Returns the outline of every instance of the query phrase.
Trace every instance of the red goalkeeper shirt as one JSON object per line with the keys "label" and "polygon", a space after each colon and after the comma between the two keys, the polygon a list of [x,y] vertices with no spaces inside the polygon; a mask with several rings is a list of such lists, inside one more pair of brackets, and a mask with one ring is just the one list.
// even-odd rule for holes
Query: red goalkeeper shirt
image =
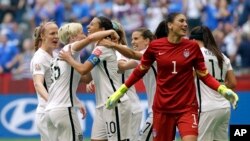
{"label": "red goalkeeper shirt", "polygon": [[144,54],[141,60],[141,65],[146,66],[150,68],[151,64],[155,61],[157,62],[157,84],[156,93],[154,99],[153,110],[158,112],[175,113],[185,112],[186,111],[193,106],[198,107],[197,103],[193,72],[193,68],[197,69],[195,70],[205,71],[206,69],[203,56],[197,43],[193,41],[183,38],[179,44],[173,44],[168,42],[167,38],[161,38],[151,42],[148,48]]}

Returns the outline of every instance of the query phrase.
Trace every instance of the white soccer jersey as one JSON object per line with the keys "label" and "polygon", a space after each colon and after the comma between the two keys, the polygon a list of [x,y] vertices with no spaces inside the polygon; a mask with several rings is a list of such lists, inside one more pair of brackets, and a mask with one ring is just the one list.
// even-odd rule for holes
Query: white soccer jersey
{"label": "white soccer jersey", "polygon": [[[130,87],[126,93],[127,95],[131,100],[132,103],[133,101],[133,111],[141,112],[142,110],[140,105],[140,101],[138,96],[136,92],[135,86],[134,85]],[[132,69],[128,70],[127,70],[118,74],[120,74],[120,81],[121,83],[125,83],[125,82],[128,78],[132,72],[134,70]],[[129,59],[124,56],[117,51],[116,50],[117,61],[122,60],[128,61]]]}
{"label": "white soccer jersey", "polygon": [[[57,57],[58,58],[54,58],[51,62],[51,71],[52,75],[51,76],[51,80],[53,81],[50,88],[49,89],[49,94],[48,103],[46,109],[47,110],[56,108],[69,107],[75,107],[80,106],[77,103],[76,91],[79,83],[80,77],[81,75],[72,67],[66,62],[61,60]],[[80,52],[76,52],[72,50],[72,54],[73,58],[79,62],[80,62]],[[64,46],[63,50],[67,51],[69,48],[70,44],[65,46]]]}
{"label": "white soccer jersey", "polygon": [[[213,110],[217,109],[226,108],[230,107],[230,104],[228,100],[227,100],[221,95],[217,92],[213,90],[207,86],[201,81],[199,80],[200,81],[195,80],[197,84],[197,96],[199,104],[201,108],[201,111],[199,112],[204,112]],[[229,59],[224,55],[223,54],[224,58],[223,67],[221,70],[218,64],[218,61],[215,55],[210,51],[204,47],[202,47],[201,50],[203,54],[206,66],[210,74],[216,78],[219,82],[223,84],[224,83],[227,71],[232,70],[232,67]]]}
{"label": "white soccer jersey", "polygon": [[[31,61],[30,66],[30,70],[33,76],[34,75],[43,75],[45,79],[44,84],[45,88],[48,90],[51,85],[52,82],[50,76],[51,76],[50,67],[50,62],[52,58],[52,56],[47,53],[47,52],[40,48],[35,52],[35,53]],[[38,99],[38,104],[36,112],[39,113],[44,113],[44,111],[46,107],[46,102],[36,91]]]}
{"label": "white soccer jersey", "polygon": [[[111,96],[122,84],[119,79],[120,77],[118,73],[117,74],[118,69],[117,58],[115,52],[115,50],[101,46],[96,46],[92,53],[93,54],[95,54],[99,56],[100,62],[92,69],[91,74],[95,84],[96,90],[96,104],[97,108],[103,106],[110,95]],[[121,98],[121,101],[128,99],[128,98],[126,95]]]}
{"label": "white soccer jersey", "polygon": [[[151,67],[148,71],[144,76],[143,78],[143,82],[145,86],[147,96],[148,104],[148,113],[151,113],[152,111],[152,107],[154,99],[154,97],[156,89],[156,84],[157,70],[157,66],[155,61],[151,66]],[[146,50],[146,49],[139,52],[144,53]],[[141,61],[137,61],[139,65],[140,62]]]}

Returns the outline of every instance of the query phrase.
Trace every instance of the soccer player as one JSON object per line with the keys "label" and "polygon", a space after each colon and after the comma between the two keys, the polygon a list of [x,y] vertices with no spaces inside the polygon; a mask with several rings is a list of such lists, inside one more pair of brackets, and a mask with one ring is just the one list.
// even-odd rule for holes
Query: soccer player
{"label": "soccer player", "polygon": [[[120,80],[120,75],[116,72],[118,72],[118,67],[116,54],[114,49],[108,48],[101,46],[97,43],[92,53],[88,59],[82,64],[74,60],[71,56],[69,50],[68,52],[62,51],[60,57],[65,60],[82,75],[89,73],[91,70],[91,75],[94,81],[96,94],[96,107],[95,116],[92,128],[91,139],[93,141],[99,141],[114,140],[121,141],[130,140],[133,133],[134,135],[134,129],[132,125],[137,117],[136,111],[134,111],[134,104],[138,103],[133,103],[134,99],[132,98],[135,96],[130,94],[132,93],[127,93],[124,97],[120,99],[119,104],[112,110],[107,110],[105,107],[105,103],[109,96],[122,84]],[[96,17],[92,20],[88,26],[89,35],[93,34],[96,32],[100,31],[113,29],[112,23],[108,18],[102,17]],[[117,40],[119,37],[117,34],[116,38],[110,36],[109,39]]]}
{"label": "soccer player", "polygon": [[[139,98],[136,92],[136,90],[134,86],[133,86],[127,91],[127,95],[129,95],[131,100],[131,103],[133,103],[133,109],[132,107],[133,114],[134,115],[127,118],[131,118],[126,120],[131,121],[130,124],[130,126],[128,130],[130,130],[131,134],[130,140],[135,141],[137,140],[139,133],[142,117],[142,110]],[[126,82],[125,81],[129,76],[132,72],[133,66],[133,64],[129,65],[131,63],[128,58],[124,56],[120,53],[117,50],[116,53],[118,63],[118,67],[119,71],[118,72],[120,75],[120,82],[122,83]],[[127,46],[127,44],[126,35],[124,29],[120,23],[116,21],[112,21],[112,24],[114,29],[117,33],[119,36],[119,40],[113,40],[112,42],[122,45]]]}
{"label": "soccer player", "polygon": [[179,130],[181,137],[183,141],[196,141],[198,134],[198,103],[196,98],[196,94],[194,81],[193,70],[194,69],[201,80],[212,89],[217,91],[232,102],[233,106],[235,106],[238,100],[238,96],[230,89],[221,84],[209,74],[205,66],[204,59],[197,42],[183,38],[186,36],[188,30],[187,19],[182,13],[172,13],[167,16],[166,21],[168,32],[168,37],[157,39],[152,41],[143,56],[141,62],[126,81],[114,94],[110,96],[106,103],[107,108],[111,109],[116,105],[118,100],[122,97],[129,87],[142,78],[152,65],[155,60],[157,64],[157,84],[153,107],[153,141],[170,141],[174,140],[176,129],[176,125]]}
{"label": "soccer player", "polygon": [[34,86],[37,94],[38,100],[38,105],[36,111],[36,124],[39,132],[41,136],[41,141],[48,141],[49,139],[48,135],[47,122],[45,118],[45,111],[46,105],[48,98],[48,89],[49,89],[52,82],[50,78],[51,75],[50,70],[50,60],[54,57],[53,50],[57,48],[58,46],[58,26],[53,22],[44,22],[39,25],[41,26],[36,27],[34,33],[35,49],[36,51],[32,59],[30,64],[30,68],[33,78]]}
{"label": "soccer player", "polygon": [[[207,86],[197,78],[197,95],[199,106],[199,111],[200,115],[199,122],[199,130],[198,141],[208,141],[219,140],[228,141],[228,130],[230,115],[230,102],[220,95],[215,91]],[[209,28],[205,26],[197,26],[191,30],[190,39],[195,39],[199,45],[205,60],[206,67],[207,67],[209,72],[221,83],[232,89],[236,86],[236,79],[229,59],[223,54],[221,52],[217,45],[211,32]]]}
{"label": "soccer player", "polygon": [[[119,70],[123,70],[121,71],[133,69],[141,62],[137,61],[139,59],[140,59],[147,48],[150,42],[154,39],[154,35],[153,34],[149,29],[145,28],[137,28],[132,34],[132,41],[131,43],[134,50],[133,50],[129,48],[125,45],[119,44],[109,41],[102,42],[106,45],[118,50],[129,58],[133,58],[137,59],[137,60],[131,59],[125,59],[120,61],[120,63]],[[156,86],[156,77],[157,73],[156,68],[156,63],[153,63],[151,67],[147,73],[143,78],[143,80],[145,87],[147,96],[148,104],[148,115],[146,121],[143,125],[138,138],[137,140],[145,141],[152,140],[152,128],[153,116],[152,107]]]}
{"label": "soccer player", "polygon": [[[47,126],[48,124],[49,137],[57,137],[61,141],[68,141],[72,140],[81,141],[83,140],[83,136],[78,117],[75,108],[79,108],[84,118],[86,114],[85,109],[80,101],[76,95],[76,90],[81,77],[81,75],[70,66],[67,62],[63,61],[56,57],[51,63],[51,77],[52,83],[49,89],[49,94],[48,103],[46,109],[46,116],[48,119]],[[73,58],[79,62],[80,62],[80,51],[87,45],[93,41],[99,40],[116,32],[112,30],[101,32],[96,33],[86,37],[83,33],[82,25],[79,23],[69,23],[62,26],[58,31],[59,40],[65,45],[62,50],[71,50]]]}

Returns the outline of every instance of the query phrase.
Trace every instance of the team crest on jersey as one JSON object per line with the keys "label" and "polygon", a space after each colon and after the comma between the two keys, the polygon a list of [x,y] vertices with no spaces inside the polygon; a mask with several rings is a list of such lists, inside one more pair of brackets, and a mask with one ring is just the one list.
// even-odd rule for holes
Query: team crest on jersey
{"label": "team crest on jersey", "polygon": [[185,58],[189,57],[190,54],[189,49],[185,49],[183,53],[183,54]]}
{"label": "team crest on jersey", "polygon": [[102,51],[98,48],[97,48],[93,51],[93,55],[94,54],[99,57],[102,53]]}
{"label": "team crest on jersey", "polygon": [[36,71],[40,71],[41,69],[40,65],[39,64],[35,64],[35,69]]}

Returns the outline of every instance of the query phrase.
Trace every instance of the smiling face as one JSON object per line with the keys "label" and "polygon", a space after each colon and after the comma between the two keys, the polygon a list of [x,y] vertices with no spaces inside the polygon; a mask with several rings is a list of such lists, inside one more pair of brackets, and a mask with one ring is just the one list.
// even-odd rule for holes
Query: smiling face
{"label": "smiling face", "polygon": [[149,39],[145,39],[142,35],[142,33],[138,31],[136,31],[132,33],[132,41],[131,43],[134,50],[140,51],[146,48],[147,48],[147,47],[149,43]]}
{"label": "smiling face", "polygon": [[44,28],[44,30],[41,36],[42,42],[42,44],[46,46],[47,47],[54,49],[58,47],[59,40],[58,37],[58,26],[54,23],[49,23],[45,24],[43,28]]}
{"label": "smiling face", "polygon": [[182,14],[179,14],[175,16],[172,22],[168,22],[168,26],[170,34],[172,33],[172,35],[177,35],[175,36],[181,37],[186,36],[188,31],[188,26],[186,17]]}
{"label": "smiling face", "polygon": [[88,31],[88,33],[89,35],[98,31],[100,31],[104,29],[100,27],[100,20],[98,18],[94,18],[87,27]]}

